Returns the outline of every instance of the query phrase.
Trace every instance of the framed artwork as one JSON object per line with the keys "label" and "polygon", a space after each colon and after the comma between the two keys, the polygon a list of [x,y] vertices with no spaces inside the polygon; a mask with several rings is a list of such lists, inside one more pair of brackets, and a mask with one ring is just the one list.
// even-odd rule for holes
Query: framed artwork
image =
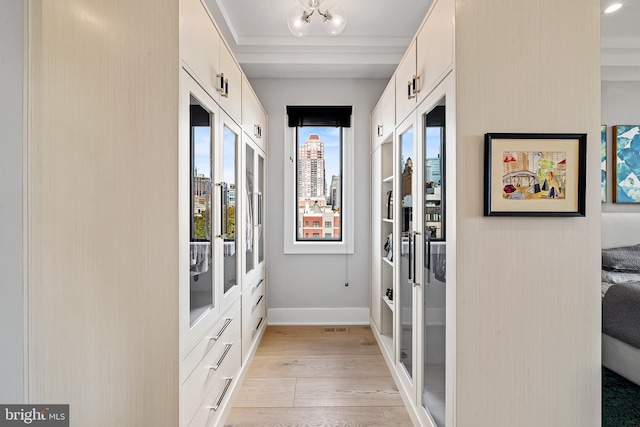
{"label": "framed artwork", "polygon": [[640,203],[640,125],[619,125],[612,128],[613,152],[615,156],[613,163],[613,177],[614,181],[612,194],[614,203]]}
{"label": "framed artwork", "polygon": [[509,133],[486,133],[485,138],[484,216],[585,216],[586,170],[586,150],[587,134]]}
{"label": "framed artwork", "polygon": [[607,126],[602,124],[601,129],[601,202],[604,203],[607,201],[607,184],[606,177],[607,166],[606,162],[607,156]]}

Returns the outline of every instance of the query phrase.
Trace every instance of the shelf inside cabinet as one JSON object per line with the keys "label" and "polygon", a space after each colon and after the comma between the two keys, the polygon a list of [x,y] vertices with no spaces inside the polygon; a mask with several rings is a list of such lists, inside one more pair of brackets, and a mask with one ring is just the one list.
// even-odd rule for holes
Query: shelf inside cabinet
{"label": "shelf inside cabinet", "polygon": [[389,259],[385,256],[382,257],[382,258],[385,264],[389,265],[389,266],[393,267],[393,262],[388,260]]}
{"label": "shelf inside cabinet", "polygon": [[389,183],[393,182],[394,178],[393,174],[392,176],[391,176],[384,178],[382,182],[385,183]]}
{"label": "shelf inside cabinet", "polygon": [[394,302],[387,297],[388,296],[382,296],[383,300],[387,306],[388,306],[390,310],[394,311]]}
{"label": "shelf inside cabinet", "polygon": [[393,224],[394,220],[393,219],[383,218],[382,220],[383,222]]}

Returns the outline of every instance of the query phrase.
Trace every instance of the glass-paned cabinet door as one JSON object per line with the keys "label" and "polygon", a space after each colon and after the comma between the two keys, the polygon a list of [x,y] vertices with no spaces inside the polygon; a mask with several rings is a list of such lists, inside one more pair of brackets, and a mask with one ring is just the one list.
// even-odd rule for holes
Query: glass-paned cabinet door
{"label": "glass-paned cabinet door", "polygon": [[238,208],[237,198],[239,195],[237,185],[238,181],[239,161],[238,151],[239,141],[239,130],[230,121],[222,122],[222,151],[221,180],[219,184],[221,193],[221,208],[220,212],[222,248],[222,287],[223,295],[228,294],[238,283],[238,268],[237,251],[238,243],[237,234],[238,218],[237,214]]}
{"label": "glass-paned cabinet door", "polygon": [[424,199],[423,224],[425,236],[425,246],[423,300],[423,371],[422,404],[431,417],[437,427],[445,427],[446,320],[446,253],[445,230],[445,193],[446,188],[445,147],[446,123],[444,99],[424,115],[424,125],[423,134],[425,174],[423,183]]}
{"label": "glass-paned cabinet door", "polygon": [[258,264],[263,264],[265,260],[265,239],[263,226],[264,216],[264,202],[265,180],[265,160],[264,155],[260,152],[258,152],[258,177],[256,199],[255,207],[256,217],[255,232],[257,244],[257,252]]}
{"label": "glass-paned cabinet door", "polygon": [[409,378],[413,378],[413,333],[414,327],[413,323],[414,313],[413,303],[414,297],[413,287],[415,278],[416,268],[415,263],[416,257],[414,241],[415,235],[413,228],[413,221],[414,183],[415,177],[414,164],[416,160],[414,142],[414,128],[410,126],[399,133],[398,142],[399,154],[398,158],[400,162],[399,167],[400,178],[399,187],[399,202],[400,213],[399,217],[400,253],[399,261],[400,275],[400,290],[399,301],[400,305],[399,348],[399,361],[405,367]]}
{"label": "glass-paned cabinet door", "polygon": [[255,215],[255,203],[254,199],[255,193],[254,165],[255,155],[255,151],[248,143],[245,149],[246,153],[245,180],[245,253],[245,271],[247,274],[254,270],[256,261],[255,258],[255,237],[254,233]]}
{"label": "glass-paned cabinet door", "polygon": [[190,273],[189,304],[190,310],[189,323],[191,327],[200,317],[214,306],[212,231],[212,172],[213,122],[214,118],[212,112],[195,97],[191,94],[189,110],[190,144],[190,224],[190,248],[189,269]]}
{"label": "glass-paned cabinet door", "polygon": [[253,279],[248,277],[260,269],[265,259],[263,227],[264,209],[263,199],[264,189],[264,184],[265,162],[263,153],[257,145],[247,138],[245,148],[245,181],[244,185],[245,189],[244,198],[245,214],[244,231],[245,237],[244,241],[245,247],[245,273],[249,281]]}

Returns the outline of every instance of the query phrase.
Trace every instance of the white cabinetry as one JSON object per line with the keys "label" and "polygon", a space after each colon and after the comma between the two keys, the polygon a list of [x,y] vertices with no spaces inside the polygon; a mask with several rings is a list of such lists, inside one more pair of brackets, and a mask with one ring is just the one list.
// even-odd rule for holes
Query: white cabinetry
{"label": "white cabinetry", "polygon": [[392,77],[384,91],[372,115],[371,123],[372,127],[372,151],[383,142],[394,130],[395,118],[395,77]]}
{"label": "white cabinetry", "polygon": [[221,425],[230,409],[229,405],[266,326],[266,306],[264,206],[266,163],[266,114],[201,0],[182,0],[179,150],[179,206],[180,386],[180,426],[207,427]]}
{"label": "white cabinetry", "polygon": [[242,86],[243,75],[240,68],[224,41],[221,41],[220,48],[220,66],[219,89],[220,105],[237,123],[241,123]]}
{"label": "white cabinetry", "polygon": [[453,32],[454,0],[436,0],[376,107],[371,117],[372,153],[372,255],[371,324],[384,356],[417,426],[442,427],[453,418],[453,374],[455,367],[455,329],[445,327],[455,308],[455,280],[446,280],[446,260],[453,242],[446,240],[445,225],[449,236],[455,236],[455,221],[445,222],[447,202],[455,206],[455,180],[452,174],[455,156],[455,85],[451,72],[453,65]]}
{"label": "white cabinetry", "polygon": [[434,2],[424,21],[420,30],[404,56],[395,73],[396,103],[396,123],[399,123],[407,117],[410,112],[419,105],[452,68],[453,64],[454,44],[454,21],[455,5],[454,0],[439,0]]}
{"label": "white cabinetry", "polygon": [[180,21],[180,53],[182,64],[202,87],[217,101],[219,97],[220,52],[221,39],[217,30],[212,21],[207,9],[200,0],[182,0],[182,15]]}
{"label": "white cabinetry", "polygon": [[455,5],[454,0],[438,0],[430,11],[424,23],[417,36],[416,57],[416,75],[420,77],[420,90],[418,94],[418,104],[424,100],[427,96],[452,68],[454,51],[454,21]]}
{"label": "white cabinetry", "polygon": [[266,115],[247,79],[243,75],[242,84],[242,124],[243,128],[249,137],[264,151],[266,151],[266,127],[267,123],[266,119]]}
{"label": "white cabinetry", "polygon": [[419,76],[416,75],[416,41],[414,40],[409,47],[397,69],[395,75],[395,98],[396,106],[395,123],[399,123],[406,118],[409,113],[414,110],[417,104],[417,93],[419,90]]}
{"label": "white cabinetry", "polygon": [[182,7],[183,14],[181,21],[181,39],[180,44],[183,67],[187,68],[194,77],[220,105],[238,124],[241,120],[242,84],[242,72],[240,68],[225,42],[219,33],[205,5],[199,0],[183,0]]}

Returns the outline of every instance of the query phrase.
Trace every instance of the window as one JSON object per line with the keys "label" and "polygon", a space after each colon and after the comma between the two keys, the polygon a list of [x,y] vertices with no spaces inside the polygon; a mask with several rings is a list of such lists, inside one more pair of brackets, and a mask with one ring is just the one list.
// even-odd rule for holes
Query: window
{"label": "window", "polygon": [[292,167],[285,167],[285,253],[353,253],[353,197],[347,197],[353,194],[353,133],[350,128],[352,107],[289,107],[287,109],[288,118],[287,147],[285,151],[285,163]]}

